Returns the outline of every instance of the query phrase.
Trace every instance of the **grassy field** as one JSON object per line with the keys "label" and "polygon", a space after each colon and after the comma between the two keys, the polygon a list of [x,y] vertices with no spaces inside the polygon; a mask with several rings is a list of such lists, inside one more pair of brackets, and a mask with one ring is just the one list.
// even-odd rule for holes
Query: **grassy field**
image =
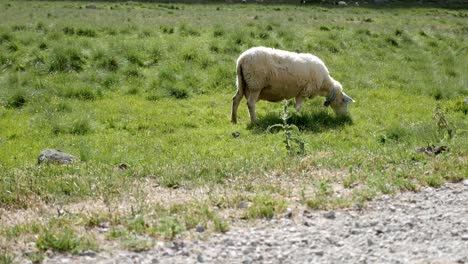
{"label": "grassy field", "polygon": [[[223,232],[239,221],[279,215],[288,207],[303,206],[321,209],[361,205],[378,195],[417,190],[422,186],[439,186],[446,181],[458,181],[468,178],[468,107],[462,102],[468,94],[468,10],[463,8],[376,6],[337,8],[330,6],[258,5],[195,5],[144,3],[97,3],[97,9],[86,9],[86,2],[48,2],[2,1],[0,11],[0,221],[0,262],[8,263],[30,241],[37,247],[25,257],[40,262],[46,249],[79,252],[88,248],[99,249],[102,241],[117,240],[125,248],[141,251],[152,246],[153,238],[172,239],[181,234],[190,234],[198,224],[212,231]],[[289,122],[300,128],[293,135],[305,143],[305,153],[299,155],[287,153],[282,131],[267,132],[267,127],[281,122],[282,104],[258,102],[259,123],[251,126],[244,99],[239,110],[240,124],[230,125],[231,99],[235,92],[235,60],[243,50],[260,45],[315,54],[324,60],[334,78],[342,83],[347,94],[354,98],[350,119],[339,119],[328,109],[322,107],[323,98],[308,101],[298,114],[291,107]],[[78,156],[82,161],[68,166],[37,166],[37,155],[45,148],[56,148]],[[450,150],[435,157],[416,152],[415,147],[446,145]],[[104,223],[111,226],[105,236],[95,230]],[[125,171],[117,168],[122,162],[129,166]]]}

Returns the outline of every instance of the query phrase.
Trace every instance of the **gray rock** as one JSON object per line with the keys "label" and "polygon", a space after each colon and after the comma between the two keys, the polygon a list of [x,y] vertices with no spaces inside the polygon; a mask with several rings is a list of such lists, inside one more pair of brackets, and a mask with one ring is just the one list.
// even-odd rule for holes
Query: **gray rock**
{"label": "gray rock", "polygon": [[87,251],[82,252],[77,255],[81,256],[94,257],[96,256],[96,252],[95,252],[91,250],[87,250]]}
{"label": "gray rock", "polygon": [[239,203],[239,208],[241,209],[245,209],[250,207],[250,204],[248,202],[242,201],[240,202]]}
{"label": "gray rock", "polygon": [[46,149],[41,152],[38,157],[38,164],[49,163],[66,164],[70,164],[79,160],[78,158],[70,154],[63,152],[59,150],[51,149]]}
{"label": "gray rock", "polygon": [[196,227],[196,232],[197,232],[201,233],[205,231],[205,227],[201,224],[198,224]]}
{"label": "gray rock", "polygon": [[324,219],[325,218],[330,219],[335,219],[336,217],[335,213],[334,211],[330,211],[323,214]]}
{"label": "gray rock", "polygon": [[468,179],[466,180],[464,180],[463,183],[465,186],[468,186]]}

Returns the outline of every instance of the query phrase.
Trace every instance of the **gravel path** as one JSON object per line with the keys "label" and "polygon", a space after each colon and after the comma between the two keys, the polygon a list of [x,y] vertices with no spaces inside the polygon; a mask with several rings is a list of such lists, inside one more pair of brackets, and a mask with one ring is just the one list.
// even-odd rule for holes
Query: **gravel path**
{"label": "gravel path", "polygon": [[253,227],[234,228],[226,234],[216,234],[206,241],[192,241],[159,243],[152,251],[137,253],[121,251],[113,252],[89,252],[79,256],[55,256],[51,259],[46,259],[44,263],[262,263],[468,263],[468,180],[463,183],[446,185],[438,189],[426,188],[419,193],[405,193],[392,197],[383,197],[368,204],[368,208],[364,210],[341,210],[325,212],[304,210],[292,218],[276,219],[265,221]]}

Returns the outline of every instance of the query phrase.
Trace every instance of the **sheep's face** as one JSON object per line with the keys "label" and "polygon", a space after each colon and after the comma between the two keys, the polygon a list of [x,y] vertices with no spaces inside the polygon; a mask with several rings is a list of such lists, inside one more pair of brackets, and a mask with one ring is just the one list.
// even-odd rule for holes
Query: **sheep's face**
{"label": "sheep's face", "polygon": [[342,90],[341,83],[340,85],[337,81],[334,88],[334,94],[333,99],[330,100],[332,101],[327,101],[325,102],[325,106],[330,106],[334,110],[337,115],[347,115],[348,113],[348,109],[347,111],[348,104],[355,102],[352,98],[345,94]]}

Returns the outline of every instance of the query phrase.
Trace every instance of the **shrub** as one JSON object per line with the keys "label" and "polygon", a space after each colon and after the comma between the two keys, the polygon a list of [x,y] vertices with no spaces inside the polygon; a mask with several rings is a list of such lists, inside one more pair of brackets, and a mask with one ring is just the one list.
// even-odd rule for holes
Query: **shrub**
{"label": "shrub", "polygon": [[109,57],[111,58],[106,58],[101,61],[100,65],[101,67],[110,71],[117,71],[119,68],[119,64],[118,60],[114,57]]}
{"label": "shrub", "polygon": [[65,33],[63,34],[70,35],[74,35],[75,33],[75,31],[73,27],[67,27],[69,26],[65,27],[61,30]]}
{"label": "shrub", "polygon": [[73,87],[65,88],[63,92],[62,91],[62,96],[69,98],[73,98],[83,100],[92,100],[96,99],[97,95],[96,94],[90,87],[86,86],[82,87],[78,87],[78,88]]}
{"label": "shrub", "polygon": [[8,98],[6,106],[10,108],[21,108],[27,103],[27,99],[26,98],[23,94],[19,93],[18,93]]}
{"label": "shrub", "polygon": [[161,31],[165,34],[173,34],[174,32],[174,28],[170,26],[160,26]]}
{"label": "shrub", "polygon": [[185,88],[170,86],[172,87],[168,88],[169,96],[173,97],[177,99],[185,99],[189,97],[190,96],[190,92],[186,89]]}
{"label": "shrub", "polygon": [[78,120],[73,123],[70,128],[70,134],[79,135],[83,135],[88,134],[91,130],[91,126],[89,121],[85,119],[80,119],[82,120]]}
{"label": "shrub", "polygon": [[49,72],[62,72],[77,71],[81,71],[85,64],[85,56],[80,52],[74,48],[65,48],[61,47],[53,50],[50,58],[49,65]]}
{"label": "shrub", "polygon": [[93,37],[96,37],[97,35],[97,34],[94,29],[78,29],[77,28],[76,33],[78,36]]}
{"label": "shrub", "polygon": [[127,78],[138,78],[143,76],[143,75],[137,67],[128,67],[124,72]]}
{"label": "shrub", "polygon": [[225,35],[225,31],[224,28],[223,28],[220,26],[216,26],[213,32],[213,37],[218,38],[216,37],[221,37]]}

